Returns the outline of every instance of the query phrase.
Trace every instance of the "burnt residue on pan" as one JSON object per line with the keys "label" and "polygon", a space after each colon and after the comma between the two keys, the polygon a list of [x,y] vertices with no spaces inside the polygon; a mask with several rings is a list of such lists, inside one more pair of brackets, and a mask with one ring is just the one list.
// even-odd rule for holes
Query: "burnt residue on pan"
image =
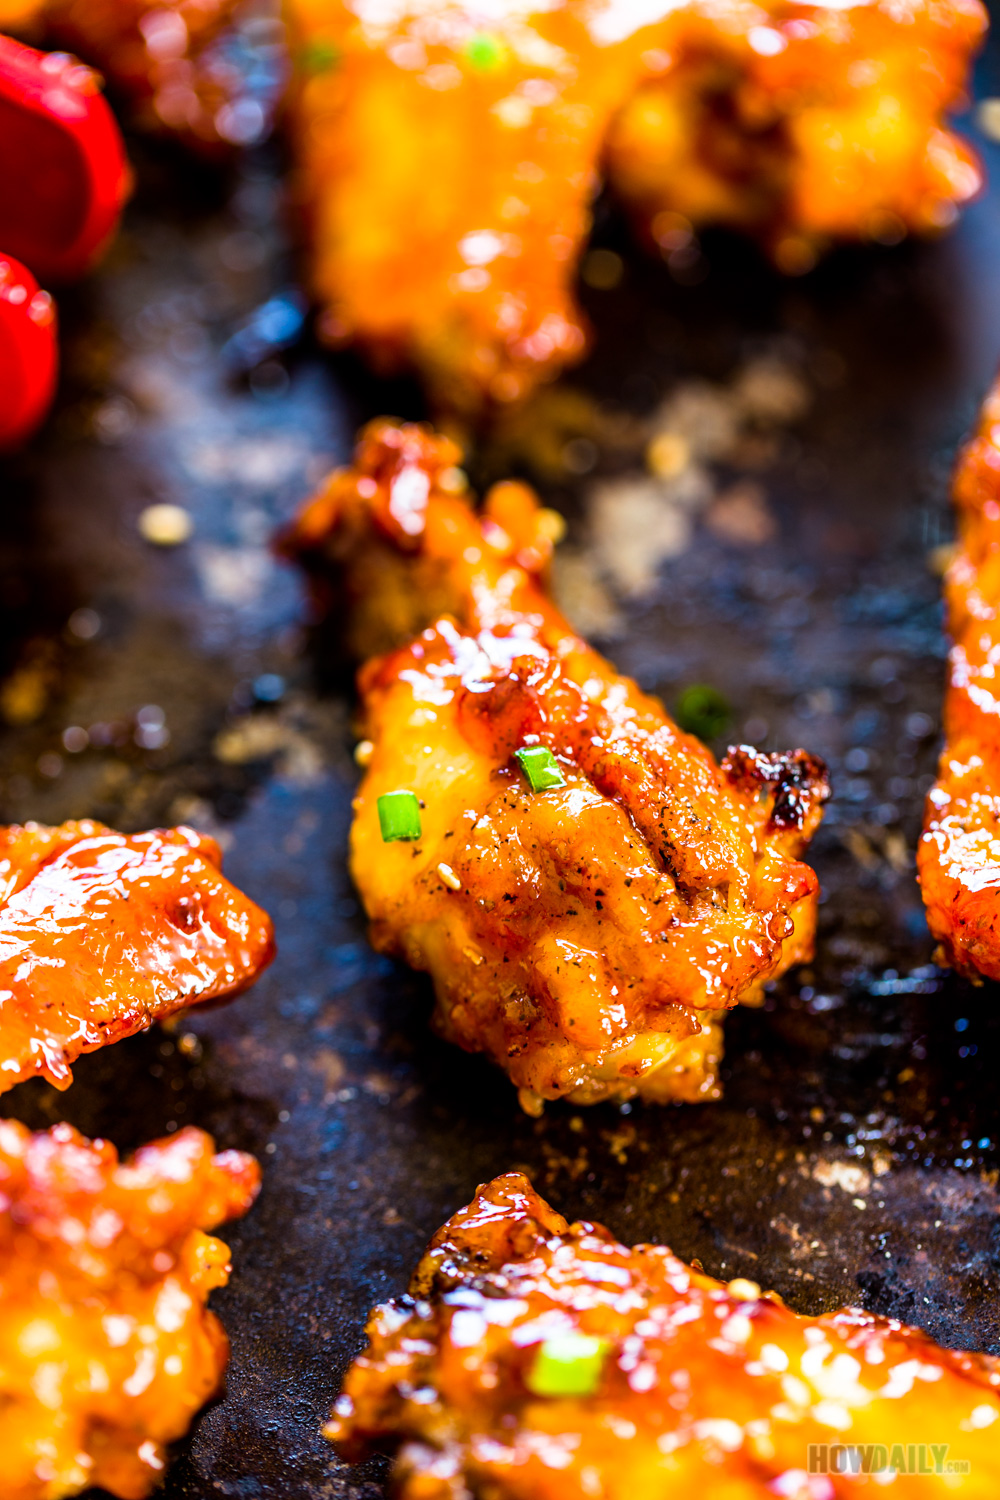
{"label": "burnt residue on pan", "polygon": [[[59,411],[46,437],[4,469],[0,557],[0,815],[6,820],[94,815],[127,829],[185,819],[222,837],[232,878],[275,914],[280,950],[276,965],[236,1004],[83,1059],[66,1095],[33,1083],[8,1094],[3,1107],[35,1126],[63,1117],[124,1147],[191,1122],[262,1157],[266,1185],[254,1212],[230,1231],[236,1273],[216,1302],[234,1344],[228,1389],[180,1450],[163,1492],[167,1500],[378,1494],[379,1469],[346,1470],[317,1434],[372,1302],[402,1289],[429,1235],[484,1178],[522,1168],[562,1212],[600,1219],[627,1240],[660,1239],[718,1276],[751,1275],[808,1313],[850,1301],[921,1324],[944,1342],[999,1352],[1000,1024],[991,987],[974,988],[936,968],[914,879],[913,850],[936,757],[943,659],[938,573],[951,530],[947,472],[1000,354],[1000,190],[995,189],[939,244],[842,252],[802,281],[780,281],[739,242],[719,237],[668,266],[641,259],[612,215],[603,216],[583,292],[598,333],[597,353],[569,384],[543,394],[532,423],[510,421],[469,459],[473,477],[530,471],[570,522],[558,583],[566,605],[626,670],[713,742],[806,747],[829,760],[837,794],[813,851],[824,889],[819,958],[728,1022],[724,1101],[696,1108],[553,1106],[529,1121],[502,1075],[431,1037],[426,982],[372,953],[344,864],[353,783],[350,682],[330,632],[313,629],[298,576],[272,558],[269,539],[324,470],[347,457],[355,424],[378,411],[422,414],[414,386],[378,384],[352,360],[329,361],[295,333],[295,268],[281,235],[280,160],[264,148],[226,179],[164,151],[139,154],[140,192],[112,261],[63,307],[68,367]],[[185,510],[191,539],[170,549],[143,540],[154,504]]]}

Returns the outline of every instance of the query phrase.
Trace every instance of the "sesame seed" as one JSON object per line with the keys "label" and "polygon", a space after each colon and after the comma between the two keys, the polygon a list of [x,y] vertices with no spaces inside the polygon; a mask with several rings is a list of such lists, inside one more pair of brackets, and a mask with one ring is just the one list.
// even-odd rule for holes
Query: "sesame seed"
{"label": "sesame seed", "polygon": [[181,506],[167,503],[158,503],[145,508],[138,517],[138,529],[143,539],[157,546],[169,547],[180,545],[189,539],[193,530],[193,523],[190,513]]}

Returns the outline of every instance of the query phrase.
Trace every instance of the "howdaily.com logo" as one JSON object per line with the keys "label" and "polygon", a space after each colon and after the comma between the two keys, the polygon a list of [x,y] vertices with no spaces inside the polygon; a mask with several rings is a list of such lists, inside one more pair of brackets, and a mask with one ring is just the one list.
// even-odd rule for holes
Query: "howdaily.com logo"
{"label": "howdaily.com logo", "polygon": [[808,1450],[808,1474],[813,1475],[883,1475],[938,1476],[968,1474],[970,1468],[969,1459],[948,1459],[949,1445],[921,1443],[888,1445],[880,1444],[810,1444]]}

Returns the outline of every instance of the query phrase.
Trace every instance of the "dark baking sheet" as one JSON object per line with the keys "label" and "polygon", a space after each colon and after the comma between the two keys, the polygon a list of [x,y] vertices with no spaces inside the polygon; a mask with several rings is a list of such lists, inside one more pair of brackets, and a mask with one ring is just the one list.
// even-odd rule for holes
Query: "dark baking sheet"
{"label": "dark baking sheet", "polygon": [[[0,815],[7,820],[95,815],[126,829],[184,818],[223,836],[231,875],[276,915],[280,958],[254,991],[229,1008],[193,1016],[181,1036],[156,1031],[82,1061],[67,1095],[33,1083],[8,1094],[4,1108],[37,1127],[63,1117],[124,1147],[192,1122],[262,1156],[266,1185],[255,1211],[228,1231],[236,1274],[216,1303],[233,1341],[228,1391],[180,1446],[163,1495],[310,1498],[377,1486],[381,1469],[346,1470],[316,1434],[373,1302],[401,1289],[430,1232],[488,1176],[522,1166],[564,1212],[601,1219],[627,1240],[659,1239],[721,1275],[750,1274],[808,1312],[853,1302],[917,1322],[946,1342],[1000,1353],[999,1023],[991,987],[975,989],[935,969],[911,865],[922,797],[934,769],[944,651],[933,549],[949,537],[948,468],[1000,357],[1000,188],[993,188],[940,244],[840,252],[805,280],[780,281],[738,240],[709,237],[701,279],[641,259],[612,210],[602,210],[597,239],[627,256],[621,288],[584,294],[599,332],[596,355],[571,384],[619,412],[606,431],[622,433],[680,382],[725,381],[750,355],[777,351],[799,370],[814,399],[809,415],[785,432],[759,482],[778,534],[755,547],[724,542],[703,523],[646,599],[613,598],[616,661],[672,704],[691,683],[714,684],[730,705],[729,737],[814,749],[829,759],[838,795],[813,850],[825,891],[818,963],[728,1022],[725,1102],[697,1108],[549,1108],[538,1123],[523,1117],[503,1076],[432,1038],[426,982],[372,954],[344,866],[353,772],[348,678],[330,640],[311,630],[298,577],[270,559],[268,539],[328,465],[346,458],[355,424],[378,411],[421,415],[416,388],[378,384],[352,360],[328,361],[305,340],[246,379],[226,374],[220,353],[255,306],[294,285],[294,265],[280,231],[280,152],[265,147],[227,176],[138,142],[139,192],[113,259],[89,285],[63,298],[68,367],[56,420],[32,450],[1,469],[0,609],[2,613]],[[138,538],[138,513],[158,499],[183,502],[196,521],[189,545],[159,552]],[[582,498],[591,477],[545,489],[571,518],[570,546],[585,559]],[[1000,93],[1000,53],[980,64],[979,94]],[[625,440],[601,446],[598,469],[628,468]],[[61,741],[68,725],[89,728],[92,747],[71,755]],[[474,461],[484,473],[506,461],[496,448]],[[1000,152],[978,140],[999,182]],[[524,442],[509,440],[509,462],[523,464]]]}

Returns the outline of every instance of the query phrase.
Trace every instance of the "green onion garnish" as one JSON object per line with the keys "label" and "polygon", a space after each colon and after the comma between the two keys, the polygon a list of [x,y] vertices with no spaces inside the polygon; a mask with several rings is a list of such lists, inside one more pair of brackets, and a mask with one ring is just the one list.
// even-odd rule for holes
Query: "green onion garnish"
{"label": "green onion garnish", "polygon": [[506,57],[507,47],[501,38],[491,33],[478,33],[469,39],[464,49],[465,56],[474,68],[486,72],[494,71],[501,66]]}
{"label": "green onion garnish", "polygon": [[565,785],[565,780],[551,751],[546,747],[538,745],[520,747],[515,753],[533,792],[539,792]]}
{"label": "green onion garnish", "polygon": [[321,37],[317,37],[306,44],[300,54],[300,61],[303,71],[313,75],[321,74],[330,71],[338,65],[342,57],[341,49],[331,40]]}
{"label": "green onion garnish", "polygon": [[421,820],[418,799],[411,791],[401,790],[380,795],[376,801],[382,837],[384,842],[418,839],[421,835]]}
{"label": "green onion garnish", "polygon": [[730,707],[725,697],[713,685],[697,684],[685,688],[679,697],[676,708],[676,718],[681,727],[705,741],[710,741],[722,733],[731,719]]}
{"label": "green onion garnish", "polygon": [[610,1345],[606,1339],[574,1333],[567,1333],[549,1339],[542,1343],[526,1378],[527,1387],[534,1395],[549,1397],[581,1397],[593,1395],[598,1388],[604,1364]]}

